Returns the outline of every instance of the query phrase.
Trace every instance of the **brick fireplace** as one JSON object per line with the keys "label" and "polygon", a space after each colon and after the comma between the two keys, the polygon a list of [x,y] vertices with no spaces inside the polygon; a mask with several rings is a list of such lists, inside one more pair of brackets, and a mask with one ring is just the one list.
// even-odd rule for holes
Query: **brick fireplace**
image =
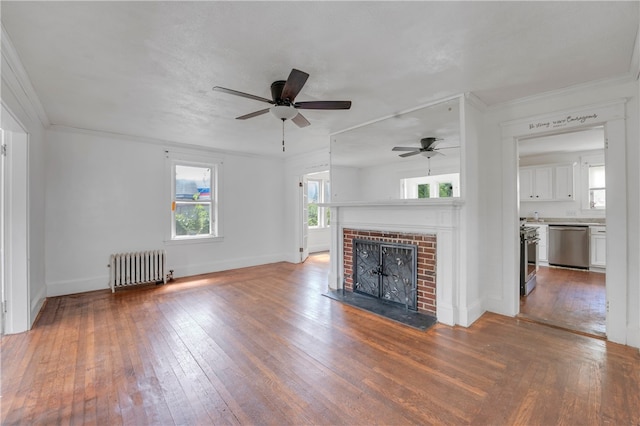
{"label": "brick fireplace", "polygon": [[417,263],[417,283],[416,287],[417,301],[416,306],[418,312],[436,317],[436,243],[437,239],[435,234],[404,233],[344,228],[342,237],[343,249],[344,289],[350,291],[354,290],[353,278],[354,274],[354,240],[364,240],[382,243],[411,245],[416,247]]}

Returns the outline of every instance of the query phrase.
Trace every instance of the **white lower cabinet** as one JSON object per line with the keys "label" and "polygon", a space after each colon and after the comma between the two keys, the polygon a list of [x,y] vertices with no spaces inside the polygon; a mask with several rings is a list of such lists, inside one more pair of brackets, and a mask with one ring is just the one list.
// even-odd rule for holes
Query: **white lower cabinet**
{"label": "white lower cabinet", "polygon": [[602,268],[606,267],[606,228],[603,226],[590,226],[590,265],[594,267]]}

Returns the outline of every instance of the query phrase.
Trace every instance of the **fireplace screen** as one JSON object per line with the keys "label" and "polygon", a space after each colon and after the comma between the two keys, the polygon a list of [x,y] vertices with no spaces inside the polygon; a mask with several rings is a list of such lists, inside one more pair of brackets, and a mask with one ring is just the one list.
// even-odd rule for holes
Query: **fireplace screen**
{"label": "fireplace screen", "polygon": [[386,243],[355,239],[353,243],[354,249],[354,264],[353,273],[354,291],[382,299],[401,304],[412,310],[417,310],[417,260],[416,247],[411,245]]}

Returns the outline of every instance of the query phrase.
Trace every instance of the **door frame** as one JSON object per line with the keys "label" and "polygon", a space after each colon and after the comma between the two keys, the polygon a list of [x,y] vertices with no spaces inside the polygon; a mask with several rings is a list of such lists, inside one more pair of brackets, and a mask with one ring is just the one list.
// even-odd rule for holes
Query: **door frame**
{"label": "door frame", "polygon": [[627,256],[628,248],[627,221],[626,142],[625,111],[626,99],[618,99],[611,102],[560,111],[513,121],[502,123],[503,182],[502,217],[504,225],[503,242],[503,300],[506,313],[516,316],[519,312],[519,293],[517,284],[519,279],[519,219],[520,215],[518,197],[518,139],[551,134],[561,131],[578,130],[600,125],[605,127],[605,160],[607,187],[607,210],[606,215],[607,249],[606,290],[607,297],[606,326],[607,339],[614,342],[627,344],[627,311],[628,273]]}
{"label": "door frame", "polygon": [[4,192],[4,228],[0,237],[4,239],[3,270],[6,310],[4,325],[4,332],[8,334],[19,333],[30,329],[31,321],[29,261],[29,187],[28,158],[29,136],[24,127],[3,103],[0,126],[5,131],[5,142],[7,146],[7,154],[5,159]]}
{"label": "door frame", "polygon": [[308,236],[309,232],[308,221],[308,179],[307,175],[302,175],[299,180],[299,197],[300,203],[299,207],[300,217],[300,262],[305,262],[309,255]]}

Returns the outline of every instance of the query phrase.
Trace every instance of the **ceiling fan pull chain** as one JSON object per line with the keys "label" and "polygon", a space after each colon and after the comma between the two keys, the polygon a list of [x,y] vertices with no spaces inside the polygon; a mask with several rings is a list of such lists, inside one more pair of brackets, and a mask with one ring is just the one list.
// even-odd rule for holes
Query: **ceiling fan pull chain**
{"label": "ceiling fan pull chain", "polygon": [[285,152],[285,148],[284,131],[284,127],[285,119],[282,119],[282,151]]}

